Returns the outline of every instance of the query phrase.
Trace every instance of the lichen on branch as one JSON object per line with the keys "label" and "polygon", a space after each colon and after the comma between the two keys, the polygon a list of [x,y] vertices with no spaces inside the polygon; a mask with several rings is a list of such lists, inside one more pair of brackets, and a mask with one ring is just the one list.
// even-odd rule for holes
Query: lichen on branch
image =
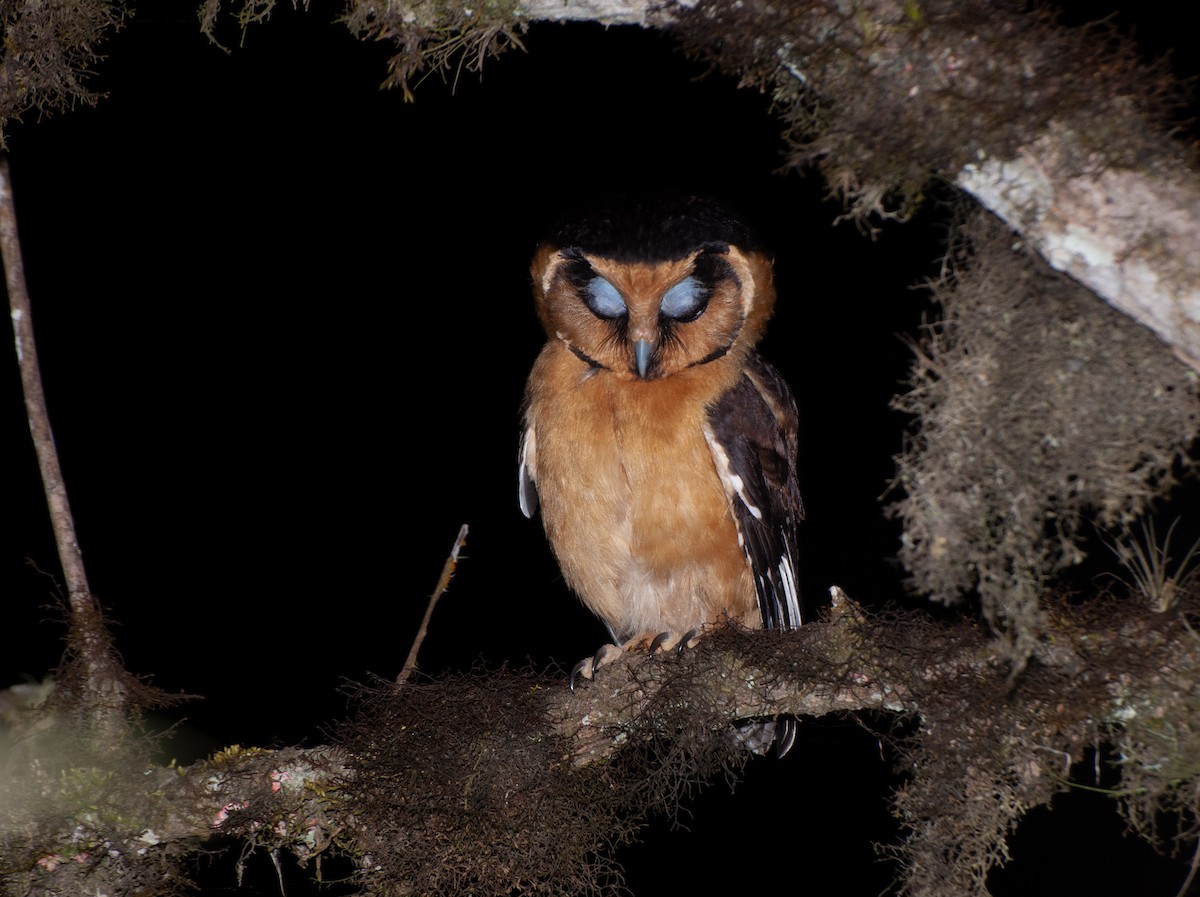
{"label": "lichen on branch", "polygon": [[0,0],[0,150],[5,149],[5,125],[29,112],[43,114],[68,108],[78,103],[94,104],[100,96],[86,86],[93,68],[101,58],[100,43],[123,24],[128,11],[122,0],[51,0],[36,3],[17,0]]}
{"label": "lichen on branch", "polygon": [[1169,494],[1179,474],[1193,464],[1188,452],[1200,429],[1200,379],[1150,333],[1029,253],[1006,227],[985,213],[977,212],[962,227],[943,276],[932,291],[943,318],[928,328],[916,349],[909,390],[895,401],[896,407],[914,416],[913,430],[898,461],[897,483],[905,495],[890,508],[904,525],[900,556],[916,590],[939,603],[954,604],[977,593],[988,621],[1009,640],[1014,662],[1019,668],[1034,650],[1043,628],[1039,601],[1056,575],[1083,560],[1084,543],[1095,535],[1092,524],[1119,530],[1147,511],[1155,497]]}

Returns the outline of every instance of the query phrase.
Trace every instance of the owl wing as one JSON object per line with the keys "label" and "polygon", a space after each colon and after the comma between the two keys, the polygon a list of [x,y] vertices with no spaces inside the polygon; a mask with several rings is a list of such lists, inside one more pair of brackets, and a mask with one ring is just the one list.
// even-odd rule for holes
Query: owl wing
{"label": "owl wing", "polygon": [[705,434],[737,525],[739,542],[749,562],[764,627],[772,630],[798,627],[802,620],[796,575],[798,554],[796,528],[804,516],[796,469],[798,441],[798,414],[792,393],[779,373],[756,355],[751,355],[740,381],[709,408]]}

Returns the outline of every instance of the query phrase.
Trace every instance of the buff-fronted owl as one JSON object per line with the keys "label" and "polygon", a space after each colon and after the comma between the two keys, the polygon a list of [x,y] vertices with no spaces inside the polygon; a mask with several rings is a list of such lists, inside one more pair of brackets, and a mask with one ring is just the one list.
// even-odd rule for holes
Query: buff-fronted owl
{"label": "buff-fronted owl", "polygon": [[[621,204],[560,224],[538,249],[531,267],[537,313],[549,338],[528,377],[519,457],[520,507],[527,517],[538,511],[566,582],[607,627],[617,646],[668,645],[727,619],[748,627],[783,629],[800,625],[796,528],[804,516],[796,469],[798,422],[795,400],[781,375],[754,350],[776,302],[772,263],[745,225],[711,201],[691,199]],[[587,678],[616,652],[608,645],[576,670]]]}

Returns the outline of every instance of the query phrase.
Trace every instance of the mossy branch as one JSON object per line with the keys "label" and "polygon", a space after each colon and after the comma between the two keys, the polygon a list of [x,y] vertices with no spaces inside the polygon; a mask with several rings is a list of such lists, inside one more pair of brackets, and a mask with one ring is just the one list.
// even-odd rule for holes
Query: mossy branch
{"label": "mossy branch", "polygon": [[[1046,640],[1014,690],[1008,685],[1005,655],[976,625],[935,623],[914,613],[868,614],[839,593],[828,616],[793,633],[717,629],[683,654],[626,654],[573,694],[561,673],[495,671],[426,681],[364,685],[355,711],[330,747],[273,751],[234,747],[186,770],[122,766],[110,770],[72,761],[68,751],[46,749],[41,763],[9,770],[0,819],[0,879],[11,893],[21,893],[35,877],[65,893],[78,876],[122,894],[149,880],[180,881],[178,862],[210,836],[235,839],[253,850],[289,852],[311,868],[335,852],[353,858],[365,893],[505,893],[515,887],[537,894],[608,893],[620,876],[613,854],[655,813],[670,813],[695,785],[738,772],[746,757],[731,728],[739,721],[789,714],[807,718],[839,713],[872,720],[911,773],[893,802],[908,837],[893,846],[905,894],[976,893],[1024,815],[1070,786],[1070,770],[1099,739],[1113,742],[1123,758],[1121,800],[1134,824],[1193,799],[1200,767],[1183,767],[1177,758],[1200,756],[1194,708],[1200,700],[1200,645],[1186,621],[1198,609],[1194,594],[1169,614],[1155,614],[1133,601],[1083,607],[1053,606]],[[82,840],[106,846],[83,867],[69,846]],[[71,743],[53,729],[30,730],[42,745]],[[70,772],[71,788],[64,788],[56,763]]]}

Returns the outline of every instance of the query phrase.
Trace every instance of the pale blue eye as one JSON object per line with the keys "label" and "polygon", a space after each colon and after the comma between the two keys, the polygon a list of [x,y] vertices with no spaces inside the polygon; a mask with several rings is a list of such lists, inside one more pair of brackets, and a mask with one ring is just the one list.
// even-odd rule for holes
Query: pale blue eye
{"label": "pale blue eye", "polygon": [[627,308],[624,300],[619,291],[610,283],[602,277],[594,277],[585,287],[585,301],[591,311],[599,317],[609,319],[617,318],[626,314]]}
{"label": "pale blue eye", "polygon": [[697,318],[708,300],[708,292],[704,286],[693,277],[689,276],[673,286],[663,296],[660,306],[660,313],[666,317],[675,320],[687,320]]}

